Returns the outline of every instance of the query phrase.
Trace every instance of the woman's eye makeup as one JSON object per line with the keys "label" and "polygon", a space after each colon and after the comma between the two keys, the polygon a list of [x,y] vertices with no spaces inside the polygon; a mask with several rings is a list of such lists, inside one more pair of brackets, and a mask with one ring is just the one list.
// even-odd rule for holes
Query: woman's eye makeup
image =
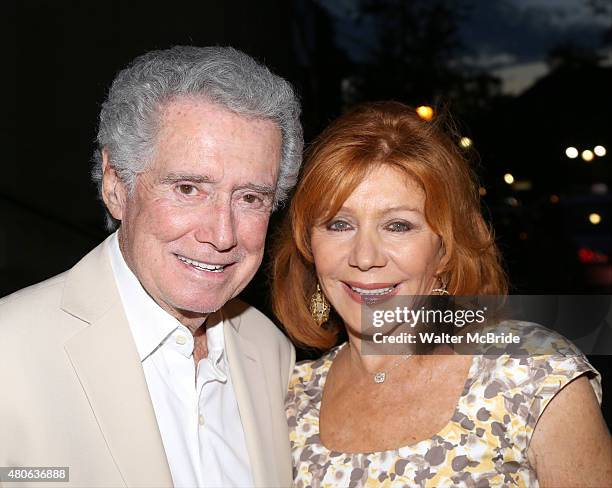
{"label": "woman's eye makeup", "polygon": [[[382,227],[388,231],[397,233],[408,232],[416,227],[411,223],[406,221],[401,220],[399,221],[394,221],[386,224]],[[353,226],[345,220],[340,219],[336,219],[331,221],[325,226],[327,230],[338,232],[345,231],[353,229]]]}
{"label": "woman's eye makeup", "polygon": [[326,227],[328,230],[335,231],[339,232],[348,230],[352,227],[346,221],[342,220],[334,220],[329,223],[328,223]]}
{"label": "woman's eye makeup", "polygon": [[388,230],[392,231],[393,232],[406,232],[412,230],[414,227],[411,223],[403,221],[396,221],[389,223],[387,226]]}

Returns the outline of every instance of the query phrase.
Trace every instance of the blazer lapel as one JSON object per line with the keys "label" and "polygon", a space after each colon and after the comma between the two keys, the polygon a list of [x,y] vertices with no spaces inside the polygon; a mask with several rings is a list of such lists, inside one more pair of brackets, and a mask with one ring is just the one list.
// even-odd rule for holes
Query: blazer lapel
{"label": "blazer lapel", "polygon": [[65,344],[65,348],[85,393],[117,467],[128,487],[172,487],[172,480],[157,423],[139,358],[115,284],[111,266],[103,243],[88,255],[71,270],[67,279],[62,308],[67,312],[81,319],[88,324]]}
{"label": "blazer lapel", "polygon": [[265,454],[274,452],[271,435],[268,430],[272,424],[270,399],[263,369],[261,363],[258,350],[253,344],[238,333],[240,322],[240,316],[230,317],[224,316],[224,330],[225,344],[232,382],[244,430],[245,438],[255,486],[275,486],[277,483],[271,469],[267,464]]}

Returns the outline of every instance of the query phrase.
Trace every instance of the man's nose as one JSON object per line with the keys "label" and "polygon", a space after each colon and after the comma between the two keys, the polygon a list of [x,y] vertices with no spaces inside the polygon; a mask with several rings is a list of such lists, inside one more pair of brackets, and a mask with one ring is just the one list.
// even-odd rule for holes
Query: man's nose
{"label": "man's nose", "polygon": [[216,250],[221,252],[230,250],[237,245],[236,236],[235,221],[230,201],[223,201],[219,200],[202,208],[198,217],[199,221],[197,227],[195,235],[196,239],[200,242],[212,245]]}
{"label": "man's nose", "polygon": [[385,253],[379,238],[376,232],[372,230],[360,229],[353,240],[348,265],[358,268],[362,271],[366,271],[372,268],[385,266],[386,262]]}

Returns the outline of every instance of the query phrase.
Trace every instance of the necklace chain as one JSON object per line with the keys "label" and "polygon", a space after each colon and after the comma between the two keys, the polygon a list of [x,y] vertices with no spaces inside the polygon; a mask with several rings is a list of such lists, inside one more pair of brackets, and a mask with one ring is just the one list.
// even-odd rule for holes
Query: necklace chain
{"label": "necklace chain", "polygon": [[393,370],[403,362],[409,358],[413,356],[413,354],[409,354],[404,356],[396,361],[394,363],[390,368],[385,371],[384,370],[376,372],[373,376],[374,383],[379,384],[383,383],[386,379],[389,372]]}

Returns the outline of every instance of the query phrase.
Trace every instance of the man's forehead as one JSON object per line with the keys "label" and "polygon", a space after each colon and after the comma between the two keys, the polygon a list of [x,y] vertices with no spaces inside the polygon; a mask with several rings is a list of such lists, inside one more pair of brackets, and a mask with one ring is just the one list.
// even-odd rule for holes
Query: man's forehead
{"label": "man's forehead", "polygon": [[205,126],[208,125],[213,126],[218,124],[219,120],[232,120],[238,122],[254,131],[271,130],[281,135],[279,125],[271,119],[244,114],[240,114],[218,103],[210,101],[206,97],[190,96],[177,96],[165,102],[161,107],[159,120],[161,128],[171,129],[176,126],[177,122],[184,121],[187,119],[191,119]]}
{"label": "man's forehead", "polygon": [[[282,137],[281,131],[277,123],[269,119],[258,118],[237,114],[219,105],[203,100],[187,98],[181,98],[167,103],[160,116],[158,134],[156,145],[158,150],[171,149],[178,152],[191,150],[212,151],[221,149],[225,151],[230,150],[240,151],[241,154],[256,153],[265,150],[276,152],[280,160]],[[180,147],[170,147],[176,144]]]}

